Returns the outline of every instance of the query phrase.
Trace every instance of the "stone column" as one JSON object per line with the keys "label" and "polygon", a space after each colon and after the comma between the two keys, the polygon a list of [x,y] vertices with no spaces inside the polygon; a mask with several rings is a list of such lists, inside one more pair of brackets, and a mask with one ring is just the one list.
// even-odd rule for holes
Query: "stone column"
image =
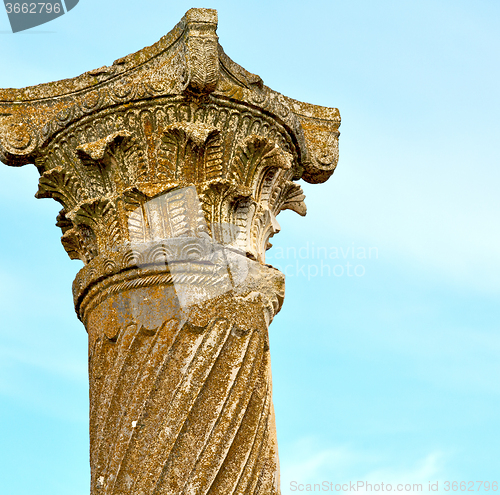
{"label": "stone column", "polygon": [[266,87],[260,77],[246,71],[225,54],[216,36],[217,12],[209,9],[191,9],[171,32],[154,45],[73,79],[20,89],[0,89],[0,158],[8,165],[35,164],[41,175],[37,198],[54,198],[63,205],[56,224],[63,230],[62,243],[71,258],[84,263],[73,284],[75,308],[89,335],[91,494],[279,494],[279,467],[272,400],[268,326],[284,301],[284,276],[264,261],[270,237],[280,230],[275,216],[286,208],[305,216],[304,194],[296,181],[323,182],[333,173],[338,159],[339,110],[297,102]]}

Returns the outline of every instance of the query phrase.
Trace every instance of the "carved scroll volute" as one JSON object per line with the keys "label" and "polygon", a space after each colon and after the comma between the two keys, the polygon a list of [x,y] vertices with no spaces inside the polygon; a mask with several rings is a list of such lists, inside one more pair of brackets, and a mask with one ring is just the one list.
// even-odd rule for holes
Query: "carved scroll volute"
{"label": "carved scroll volute", "polygon": [[212,9],[191,9],[186,14],[184,18],[187,25],[185,38],[186,56],[187,63],[189,70],[189,81],[186,91],[197,94],[208,94],[215,90],[218,81],[219,73],[218,36],[216,35],[217,21],[217,11]]}
{"label": "carved scroll volute", "polygon": [[303,160],[304,172],[302,178],[306,181],[313,184],[325,182],[333,173],[338,163],[339,152],[338,148],[339,128],[341,121],[338,109],[319,106],[301,102],[290,98],[285,99],[298,119],[301,125],[305,137],[308,155]]}
{"label": "carved scroll volute", "polygon": [[10,165],[19,166],[33,162],[32,152],[36,149],[38,142],[38,132],[27,117],[15,116],[0,113],[0,160]]}

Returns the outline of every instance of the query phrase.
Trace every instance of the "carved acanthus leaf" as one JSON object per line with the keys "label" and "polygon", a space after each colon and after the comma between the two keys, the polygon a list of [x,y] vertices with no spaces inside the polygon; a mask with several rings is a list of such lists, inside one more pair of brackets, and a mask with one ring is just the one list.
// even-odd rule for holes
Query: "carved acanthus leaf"
{"label": "carved acanthus leaf", "polygon": [[183,180],[189,183],[195,183],[204,181],[220,174],[222,164],[219,136],[220,132],[217,128],[198,122],[177,122],[166,127],[162,133],[158,155],[164,161],[168,178]]}
{"label": "carved acanthus leaf", "polygon": [[44,173],[39,180],[39,189],[35,196],[37,198],[53,198],[62,204],[69,211],[86,199],[86,193],[80,181],[72,172],[65,170],[61,167],[56,167]]}
{"label": "carved acanthus leaf", "polygon": [[81,224],[77,226],[66,216],[66,210],[62,209],[57,217],[57,221],[56,226],[62,229],[63,235],[60,241],[71,259],[79,259],[86,263],[88,263],[92,258],[98,254],[95,236],[92,231],[88,226]]}
{"label": "carved acanthus leaf", "polygon": [[80,253],[82,248],[79,237],[74,229],[71,229],[65,232],[61,238],[61,242],[69,257],[73,260],[77,259],[81,259],[81,255]]}
{"label": "carved acanthus leaf", "polygon": [[[81,145],[76,148],[76,153],[84,166],[91,167],[96,167],[100,169],[102,174],[106,189],[111,191],[118,190],[122,190],[127,187],[128,183],[137,181],[147,174],[147,166],[143,151],[129,131],[121,129],[99,140]],[[103,169],[107,169],[105,173]]]}
{"label": "carved acanthus leaf", "polygon": [[[203,211],[208,225],[227,223],[231,221],[231,205],[238,197],[242,197],[240,189],[234,183],[227,180],[218,180],[205,183],[199,187],[199,195]],[[247,190],[248,196],[251,194],[251,190]]]}
{"label": "carved acanthus leaf", "polygon": [[76,148],[76,152],[82,161],[90,159],[93,161],[101,161],[104,157],[107,150],[113,150],[115,144],[118,144],[126,140],[131,138],[131,133],[124,130],[120,130],[109,135],[104,138],[94,142],[81,145]]}
{"label": "carved acanthus leaf", "polygon": [[197,149],[201,149],[211,137],[213,137],[219,133],[218,129],[212,126],[197,122],[177,122],[166,127],[163,133],[163,139],[168,139],[171,135],[179,147],[185,148],[190,144]]}
{"label": "carved acanthus leaf", "polygon": [[119,245],[123,234],[117,209],[115,204],[110,198],[96,198],[85,202],[76,210],[74,210],[67,215],[73,222],[77,226],[81,224],[88,226],[93,232],[96,237],[99,251],[101,252],[110,250]]}
{"label": "carved acanthus leaf", "polygon": [[300,185],[296,183],[291,181],[287,181],[284,187],[282,194],[283,200],[279,206],[278,204],[277,212],[287,209],[294,211],[302,216],[306,216],[307,208],[305,202],[305,195]]}
{"label": "carved acanthus leaf", "polygon": [[250,135],[239,148],[232,162],[231,168],[232,176],[240,185],[251,187],[255,185],[265,172],[265,169],[272,167],[287,169],[291,167],[291,162],[290,155],[282,150],[277,144],[267,138],[255,135]]}
{"label": "carved acanthus leaf", "polygon": [[251,230],[251,241],[258,259],[261,263],[265,261],[265,251],[272,246],[268,241],[273,236],[281,230],[281,228],[273,212],[267,208],[259,206],[255,212]]}
{"label": "carved acanthus leaf", "polygon": [[87,248],[84,244],[83,240],[77,230],[78,229],[73,228],[65,232],[61,238],[61,242],[67,253],[70,258],[74,260],[79,259],[85,263],[91,260],[91,254]]}

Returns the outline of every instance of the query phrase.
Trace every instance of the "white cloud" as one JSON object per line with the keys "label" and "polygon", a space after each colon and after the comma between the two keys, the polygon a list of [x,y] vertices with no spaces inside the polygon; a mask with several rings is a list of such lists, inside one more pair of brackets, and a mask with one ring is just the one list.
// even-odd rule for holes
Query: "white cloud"
{"label": "white cloud", "polygon": [[444,455],[441,451],[432,452],[422,459],[418,460],[408,467],[397,468],[389,467],[378,469],[369,472],[363,477],[367,480],[384,480],[393,484],[402,483],[423,483],[425,487],[428,482],[442,479],[444,475]]}
{"label": "white cloud", "polygon": [[305,493],[307,484],[311,485],[311,492],[318,483],[322,489],[316,486],[316,491],[333,491],[325,489],[323,482],[338,484],[347,484],[361,482],[365,483],[355,492],[360,493],[372,493],[366,484],[391,484],[394,492],[398,484],[422,485],[422,493],[428,492],[428,483],[444,479],[446,470],[446,457],[444,453],[439,451],[433,451],[421,458],[402,460],[397,454],[391,457],[386,454],[375,454],[371,452],[355,450],[348,446],[337,446],[326,448],[318,448],[319,443],[311,438],[306,438],[299,441],[289,450],[295,453],[291,455],[281,455],[281,483],[283,495],[287,495],[300,492],[297,485],[302,484]]}

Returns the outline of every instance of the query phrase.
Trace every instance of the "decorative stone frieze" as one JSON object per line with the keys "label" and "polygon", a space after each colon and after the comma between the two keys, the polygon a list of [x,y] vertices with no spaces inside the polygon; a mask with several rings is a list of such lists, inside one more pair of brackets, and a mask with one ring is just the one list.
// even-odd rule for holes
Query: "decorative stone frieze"
{"label": "decorative stone frieze", "polygon": [[73,284],[75,308],[89,335],[91,494],[185,494],[279,493],[279,469],[271,391],[268,326],[284,301],[284,276],[264,261],[270,238],[280,230],[276,217],[285,208],[305,216],[304,194],[297,180],[315,183],[327,181],[338,163],[339,110],[302,103],[275,92],[229,58],[218,43],[216,10],[192,8],[175,28],[155,45],[72,79],[21,89],[0,89],[0,159],[9,166],[33,163],[41,174],[37,198],[53,198],[63,206],[56,221],[62,232],[62,243],[69,256],[84,263]]}

